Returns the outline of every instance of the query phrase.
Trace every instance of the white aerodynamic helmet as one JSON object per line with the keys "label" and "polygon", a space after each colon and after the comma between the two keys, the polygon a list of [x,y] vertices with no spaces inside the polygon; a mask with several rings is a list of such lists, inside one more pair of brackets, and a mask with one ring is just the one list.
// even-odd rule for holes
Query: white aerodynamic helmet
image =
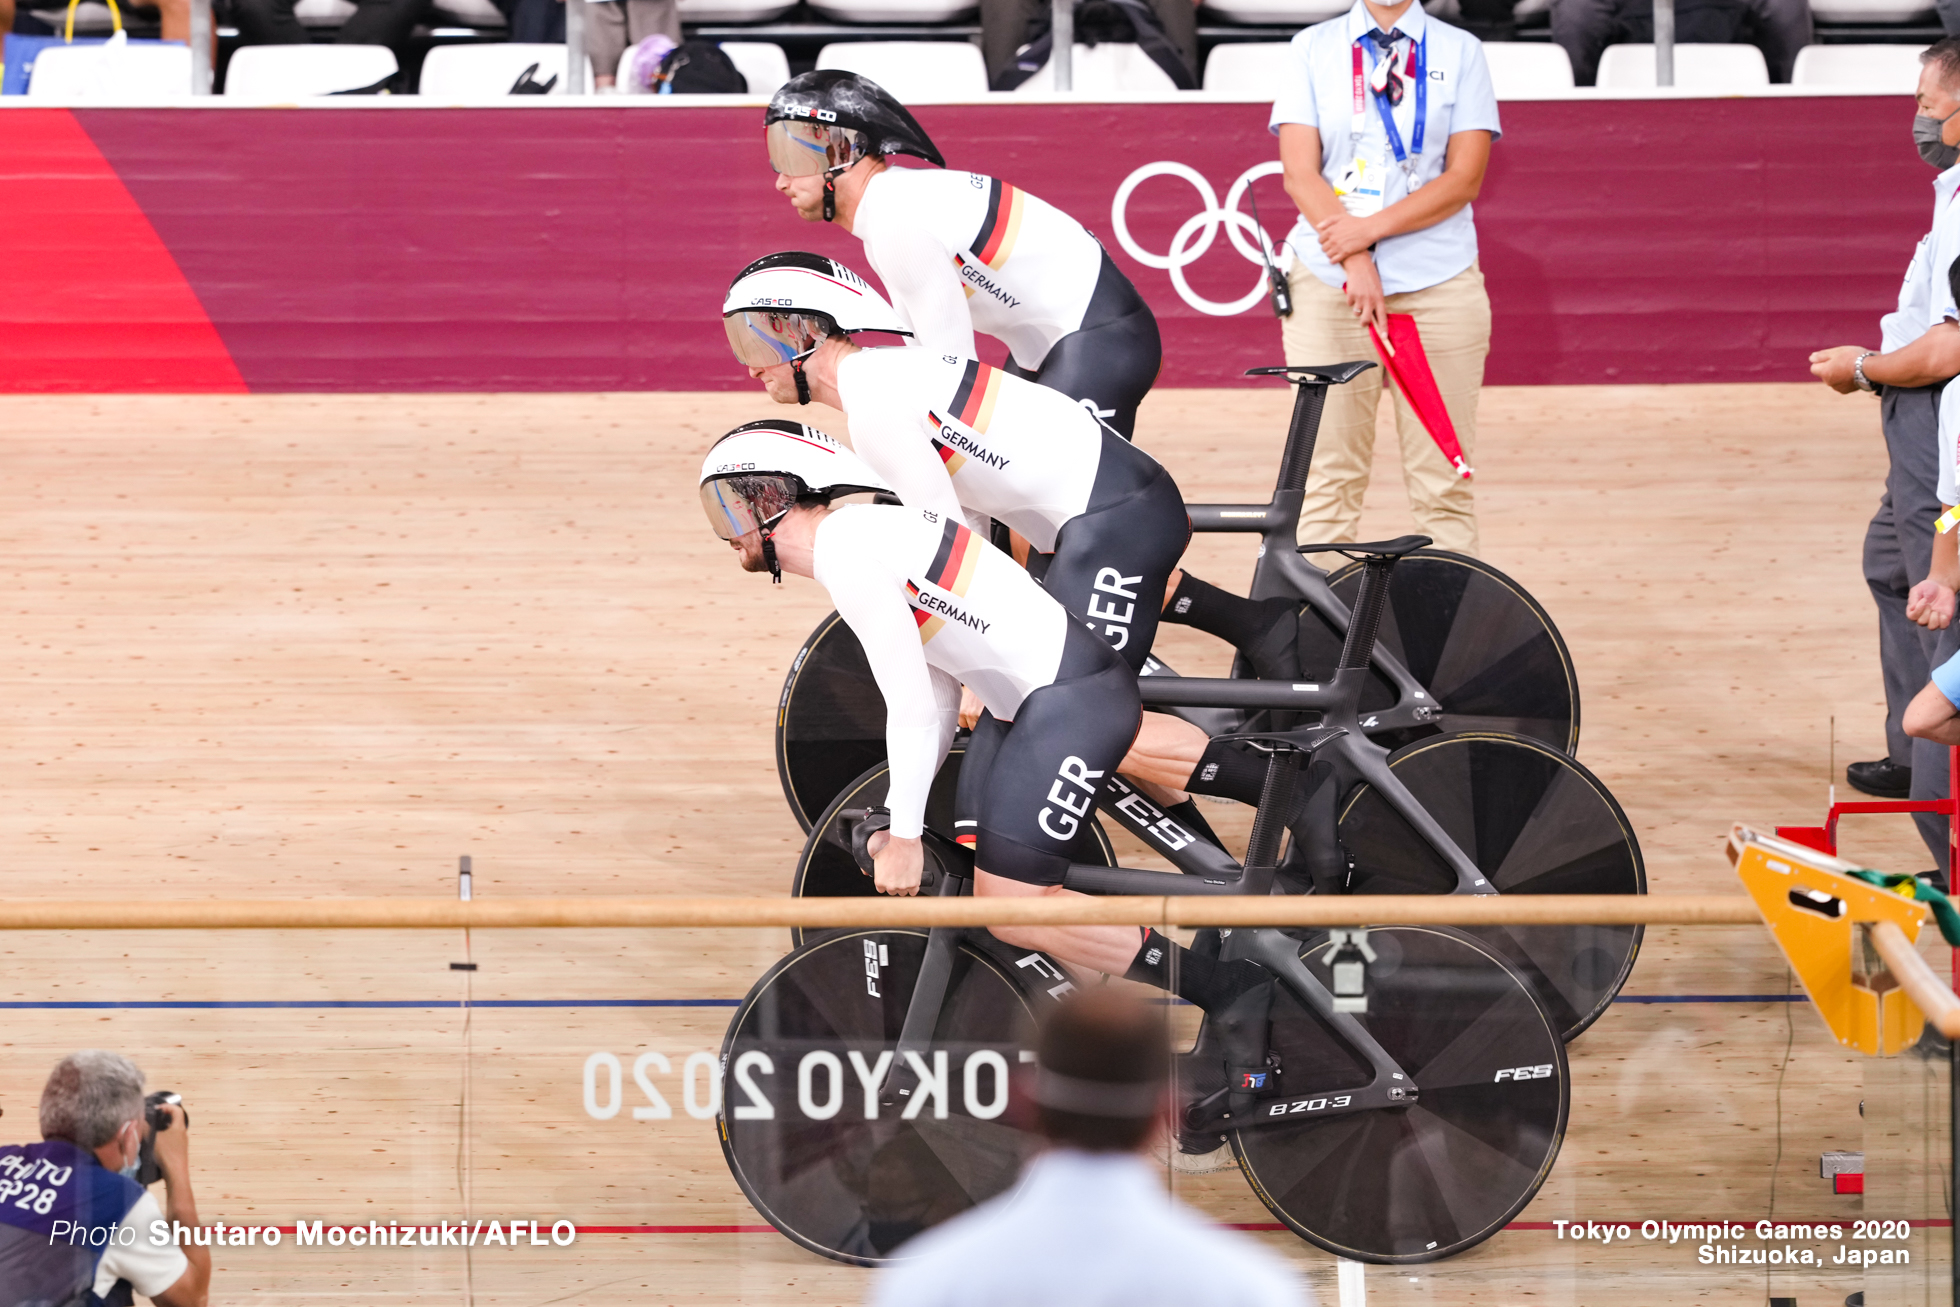
{"label": "white aerodynamic helmet", "polygon": [[811,426],[782,420],[767,419],[744,424],[725,435],[707,452],[700,474],[701,503],[711,526],[722,540],[732,540],[760,530],[764,555],[775,581],[782,579],[769,533],[782,517],[801,502],[864,502],[892,493],[867,464],[833,438]]}
{"label": "white aerodynamic helmet", "polygon": [[787,362],[795,368],[800,403],[811,402],[800,364],[826,337],[868,331],[911,335],[891,305],[857,274],[835,259],[804,252],[782,252],[759,259],[747,266],[732,282],[724,302],[724,323],[732,351],[743,366],[765,367]]}

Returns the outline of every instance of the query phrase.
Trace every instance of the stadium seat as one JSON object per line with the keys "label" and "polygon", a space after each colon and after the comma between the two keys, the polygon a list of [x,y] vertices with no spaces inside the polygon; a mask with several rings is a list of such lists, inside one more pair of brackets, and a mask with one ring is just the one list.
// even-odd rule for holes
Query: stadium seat
{"label": "stadium seat", "polygon": [[1206,60],[1201,87],[1208,92],[1232,92],[1253,100],[1272,100],[1277,97],[1290,48],[1288,42],[1247,42],[1219,44],[1213,47]]}
{"label": "stadium seat", "polygon": [[720,42],[721,48],[747,80],[749,92],[753,96],[770,97],[791,77],[787,57],[780,46],[771,42]]}
{"label": "stadium seat", "polygon": [[1826,24],[1835,23],[1879,24],[1925,22],[1935,19],[1935,6],[1925,0],[1813,0],[1811,7],[1813,19]]}
{"label": "stadium seat", "polygon": [[[116,20],[106,4],[98,0],[84,0],[76,8],[74,18],[74,31],[76,35],[109,35],[117,28]],[[36,19],[50,27],[59,35],[66,31],[67,15],[66,5],[52,8],[29,9],[29,13]]]}
{"label": "stadium seat", "polygon": [[297,0],[294,12],[298,22],[309,28],[338,28],[355,14],[357,7],[351,0]]}
{"label": "stadium seat", "polygon": [[501,10],[490,0],[434,0],[433,8],[437,17],[447,22],[480,30],[507,27],[507,19]]}
{"label": "stadium seat", "polygon": [[538,65],[533,77],[539,83],[558,78],[549,94],[563,94],[567,62],[564,44],[497,43],[435,45],[423,63],[419,87],[423,99],[455,103],[497,101],[509,95],[514,84],[532,64]]}
{"label": "stadium seat", "polygon": [[244,46],[233,53],[226,75],[225,98],[265,103],[276,103],[370,86],[399,71],[394,54],[387,46],[350,44],[278,45]]}
{"label": "stadium seat", "polygon": [[1547,42],[1500,41],[1482,43],[1496,96],[1500,99],[1524,97],[1547,91],[1568,90],[1574,87],[1575,81],[1569,57],[1563,47]]}
{"label": "stadium seat", "polygon": [[1920,70],[1919,54],[1926,47],[1915,45],[1874,45],[1811,45],[1799,50],[1792,73],[1792,85],[1880,91],[1910,94],[1915,91]]}
{"label": "stadium seat", "polygon": [[971,0],[810,0],[811,7],[819,14],[836,22],[927,24],[947,22],[973,16],[976,8]]}
{"label": "stadium seat", "polygon": [[139,42],[127,44],[113,37],[107,44],[55,45],[43,49],[34,57],[27,97],[72,102],[143,104],[191,98],[192,52],[184,43]]}
{"label": "stadium seat", "polygon": [[[1074,44],[1071,72],[1072,92],[1085,95],[1131,95],[1174,96],[1179,90],[1170,77],[1137,45],[1130,43],[1103,43],[1093,46]],[[1016,94],[1051,93],[1055,90],[1052,64],[1045,65],[1014,90]]]}
{"label": "stadium seat", "polygon": [[1352,6],[1337,3],[1333,0],[1206,0],[1198,18],[1201,24],[1208,18],[1215,18],[1226,23],[1309,25],[1339,16],[1347,12]]}
{"label": "stadium seat", "polygon": [[[1711,94],[1738,94],[1770,85],[1767,67],[1762,54],[1754,45],[1685,43],[1676,45],[1674,52],[1675,88]],[[1619,44],[1605,48],[1598,67],[1597,86],[1602,89],[1623,90],[1653,88],[1657,85],[1654,48],[1651,44]]]}
{"label": "stadium seat", "polygon": [[978,47],[966,41],[843,42],[827,44],[819,51],[816,68],[837,68],[858,73],[878,83],[905,104],[966,100],[986,97],[989,88],[984,61]]}
{"label": "stadium seat", "polygon": [[684,23],[692,24],[711,23],[754,23],[772,21],[789,12],[795,6],[795,0],[679,0],[680,15]]}

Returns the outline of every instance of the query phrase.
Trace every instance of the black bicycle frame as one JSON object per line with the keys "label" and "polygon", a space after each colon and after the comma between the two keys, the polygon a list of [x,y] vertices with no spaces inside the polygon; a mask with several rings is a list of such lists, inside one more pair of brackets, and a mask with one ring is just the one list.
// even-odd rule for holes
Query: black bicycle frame
{"label": "black bicycle frame", "polygon": [[[1188,504],[1187,509],[1194,532],[1262,534],[1250,591],[1249,598],[1293,597],[1306,603],[1338,630],[1347,630],[1353,616],[1328,583],[1329,574],[1299,555],[1296,540],[1304,488],[1329,387],[1348,382],[1374,363],[1356,362],[1326,367],[1272,367],[1252,369],[1247,375],[1284,375],[1296,386],[1295,401],[1273,496],[1268,504]],[[1399,659],[1379,649],[1373,655],[1374,668],[1396,688],[1396,703],[1372,714],[1368,730],[1402,729],[1430,723],[1440,714],[1434,699]],[[1278,706],[1265,704],[1242,705],[1210,700],[1183,707]],[[1167,666],[1151,659],[1143,674],[1169,672]]]}

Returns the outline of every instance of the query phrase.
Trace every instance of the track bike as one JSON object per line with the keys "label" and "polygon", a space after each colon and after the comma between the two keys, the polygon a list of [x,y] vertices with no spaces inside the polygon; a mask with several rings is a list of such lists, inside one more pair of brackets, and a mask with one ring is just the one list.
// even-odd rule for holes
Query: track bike
{"label": "track bike", "polygon": [[[1423,536],[1376,544],[1337,547],[1354,556],[1362,579],[1343,648],[1324,682],[1285,682],[1151,675],[1138,680],[1145,706],[1197,708],[1315,723],[1296,729],[1334,732],[1313,751],[1327,773],[1297,827],[1310,837],[1293,843],[1275,876],[1281,892],[1392,894],[1639,894],[1647,888],[1638,841],[1625,815],[1604,785],[1572,757],[1536,739],[1492,731],[1461,731],[1419,739],[1392,751],[1364,730],[1373,645],[1388,608],[1392,576],[1405,559],[1422,556]],[[1638,926],[1480,927],[1470,933],[1529,979],[1562,1036],[1569,1041],[1602,1015],[1631,972],[1643,934]],[[1239,864],[1220,846],[1183,829],[1132,783],[1119,775],[1110,778],[1099,801],[1099,817],[1120,826],[1178,869],[1177,873],[1123,872],[1160,877],[1145,893],[1188,894],[1236,884]],[[845,787],[813,827],[794,876],[792,894],[825,897],[874,895],[841,833],[844,812],[883,803],[889,779],[879,763]],[[954,759],[934,782],[941,804],[950,805]],[[1108,863],[1111,844],[1098,826],[1093,855]],[[1315,871],[1307,854],[1317,839],[1322,853]],[[1332,546],[1294,546],[1305,552],[1324,552]]]}
{"label": "track bike", "polygon": [[[1268,1028],[1232,1037],[1201,1029],[1196,1051],[1178,1060],[1178,1109],[1184,1129],[1224,1135],[1257,1197],[1294,1233],[1339,1256],[1380,1263],[1427,1262],[1469,1249],[1504,1227],[1540,1189],[1556,1158],[1569,1114],[1569,1072],[1559,1030],[1524,976],[1482,940],[1457,930],[1391,925],[1338,941],[1327,932],[1252,928],[1208,933],[1220,956],[1256,960],[1279,980]],[[776,1228],[803,1247],[839,1261],[875,1266],[900,1258],[906,1239],[1007,1190],[1034,1148],[1025,1080],[1040,1016],[1076,983],[1052,956],[1006,945],[983,930],[833,930],[802,943],[757,981],[732,1020],[721,1054],[727,1082],[719,1124],[725,1158],[746,1196]],[[1309,728],[1259,737],[1272,756],[1246,859],[1208,877],[1072,864],[1063,883],[1093,893],[1271,894],[1278,877],[1282,811],[1300,761],[1346,738],[1343,729]],[[970,893],[972,853],[927,826],[927,893]],[[864,809],[838,813],[837,833],[866,868]],[[1259,1066],[1258,1090],[1227,1085],[1225,1066]],[[1361,959],[1365,980],[1335,972]]]}
{"label": "track bike", "polygon": [[[1569,651],[1547,613],[1519,584],[1477,559],[1425,547],[1401,561],[1362,695],[1360,729],[1392,748],[1448,732],[1498,731],[1539,740],[1570,755],[1577,750],[1580,697]],[[1273,497],[1267,504],[1188,504],[1193,532],[1257,533],[1262,538],[1249,595],[1254,599],[1289,596],[1299,599],[1300,663],[1309,682],[1332,673],[1345,640],[1363,576],[1358,562],[1326,572],[1295,548],[1302,498],[1327,392],[1375,364],[1357,361],[1328,367],[1252,368],[1247,376],[1284,376],[1297,388]],[[849,781],[884,758],[884,704],[856,638],[834,612],[824,619],[796,653],[784,683],[776,716],[776,755],[780,782],[793,814],[805,832]],[[1183,708],[1183,714],[1213,734],[1286,724],[1271,717],[1254,720],[1226,711]],[[1144,675],[1175,674],[1153,658]],[[1251,670],[1240,656],[1231,675],[1249,678]]]}

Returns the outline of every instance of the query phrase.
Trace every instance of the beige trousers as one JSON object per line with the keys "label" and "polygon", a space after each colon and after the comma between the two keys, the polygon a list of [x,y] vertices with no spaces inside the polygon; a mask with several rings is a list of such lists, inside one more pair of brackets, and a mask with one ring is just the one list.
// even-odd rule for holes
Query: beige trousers
{"label": "beige trousers", "polygon": [[[1329,391],[1305,493],[1299,535],[1301,543],[1353,543],[1371,471],[1384,372],[1378,368]],[[1387,311],[1414,315],[1430,365],[1468,463],[1475,468],[1476,415],[1491,331],[1491,312],[1480,267],[1475,266],[1436,286],[1386,297]],[[1391,388],[1406,488],[1416,532],[1432,537],[1438,547],[1472,555],[1480,552],[1472,484],[1456,474],[1402,395]],[[1367,333],[1339,292],[1298,262],[1289,277],[1295,311],[1282,322],[1285,354],[1288,364],[1326,364],[1378,358]]]}

